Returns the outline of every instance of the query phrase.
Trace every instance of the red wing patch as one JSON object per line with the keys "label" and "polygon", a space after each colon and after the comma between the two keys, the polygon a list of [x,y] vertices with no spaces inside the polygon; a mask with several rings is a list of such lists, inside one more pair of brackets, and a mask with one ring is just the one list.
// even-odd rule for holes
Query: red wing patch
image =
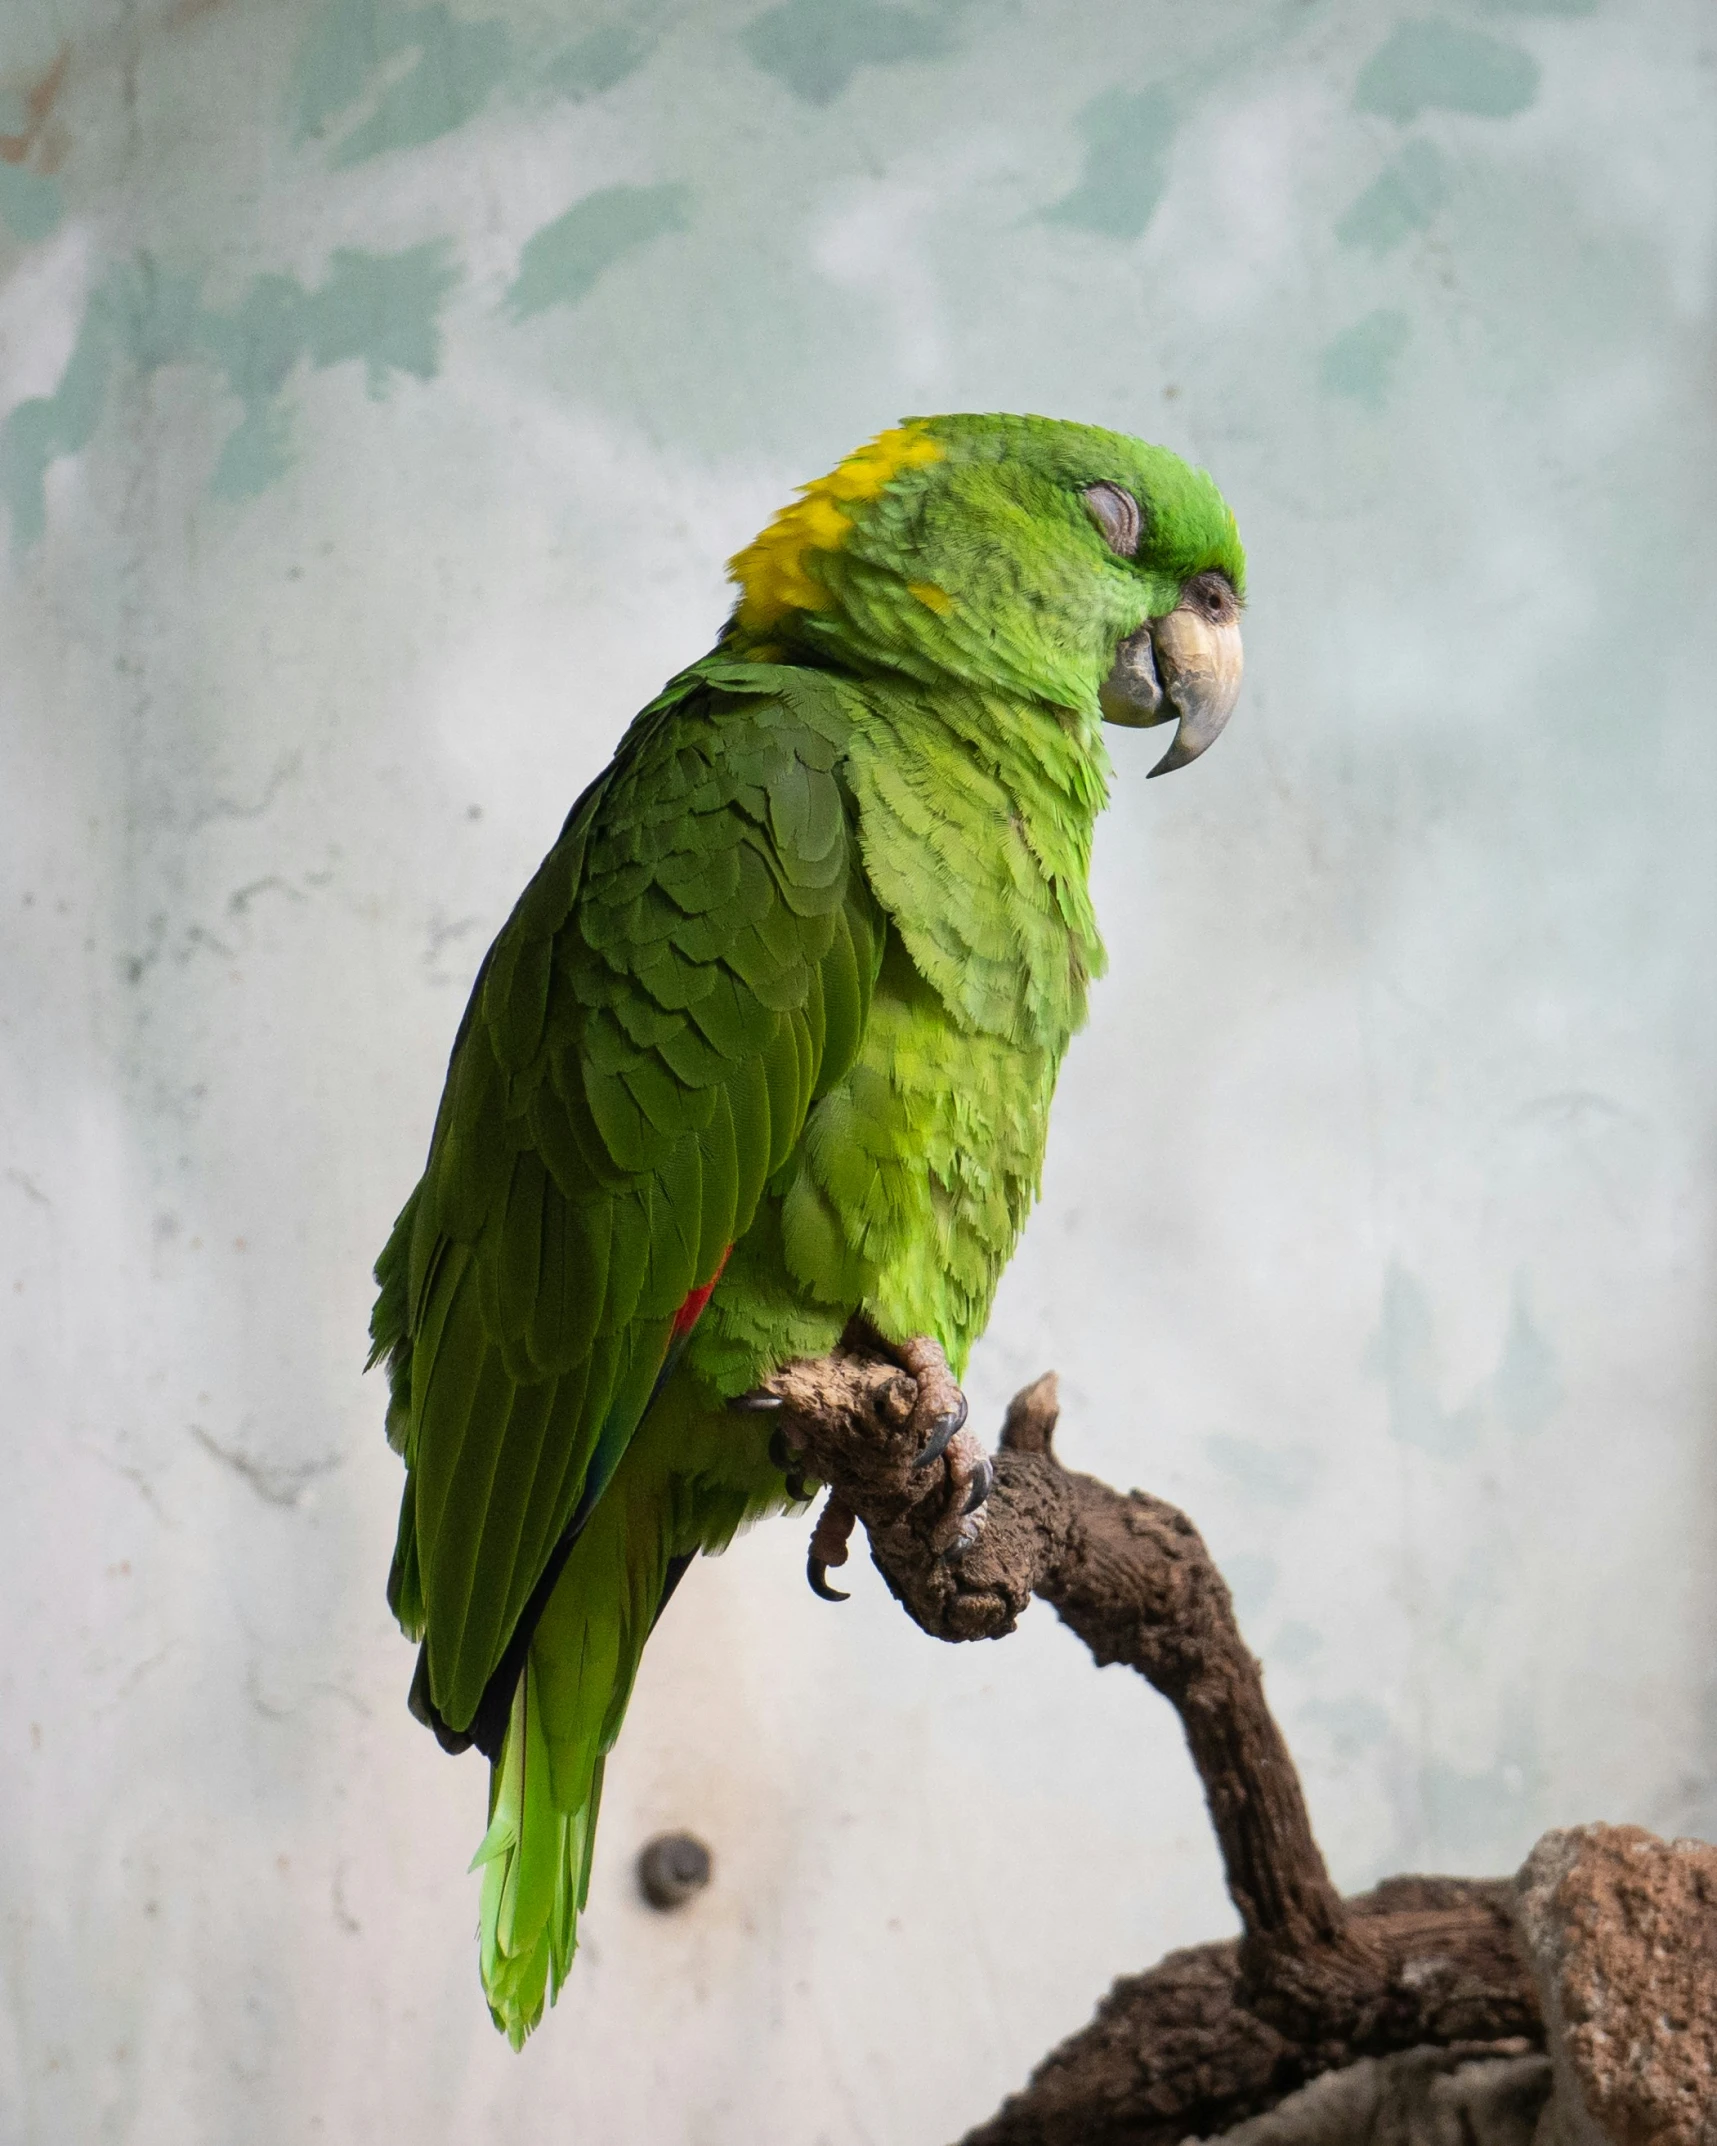
{"label": "red wing patch", "polygon": [[677,1340],[690,1333],[697,1323],[721,1277],[732,1249],[731,1244],[723,1253],[709,1282],[690,1291],[674,1316],[672,1327],[672,1339]]}

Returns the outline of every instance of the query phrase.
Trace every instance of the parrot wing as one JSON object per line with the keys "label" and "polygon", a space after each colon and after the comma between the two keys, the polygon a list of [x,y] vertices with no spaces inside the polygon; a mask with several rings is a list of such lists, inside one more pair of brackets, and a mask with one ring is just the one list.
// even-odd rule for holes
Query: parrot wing
{"label": "parrot wing", "polygon": [[457,1039],[425,1172],[379,1261],[373,1353],[390,1364],[389,1435],[409,1466],[389,1598],[408,1633],[424,1640],[429,1696],[446,1730],[465,1731],[556,1554],[599,1498],[650,1400],[675,1331],[695,1316],[770,1177],[793,1151],[811,1103],[848,1069],[857,1051],[881,954],[882,924],[862,870],[840,763],[847,728],[840,686],[811,672],[705,660],[638,717],[610,766],[581,800],[484,961]]}

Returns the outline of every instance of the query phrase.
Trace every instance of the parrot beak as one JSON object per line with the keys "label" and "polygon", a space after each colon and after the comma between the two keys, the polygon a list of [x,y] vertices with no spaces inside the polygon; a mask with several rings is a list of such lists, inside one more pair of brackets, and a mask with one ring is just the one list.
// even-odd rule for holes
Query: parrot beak
{"label": "parrot beak", "polygon": [[1243,674],[1243,652],[1237,606],[1229,596],[1230,615],[1215,619],[1203,605],[1185,601],[1156,625],[1153,635],[1157,658],[1166,682],[1166,698],[1181,721],[1174,742],[1150,773],[1152,777],[1180,768],[1203,753],[1222,731],[1236,704]]}
{"label": "parrot beak", "polygon": [[1146,727],[1178,718],[1180,728],[1167,754],[1149,771],[1153,777],[1184,766],[1204,752],[1221,733],[1237,701],[1243,670],[1238,601],[1223,576],[1206,572],[1189,581],[1176,608],[1119,642],[1113,667],[1098,696],[1104,719],[1132,727]]}

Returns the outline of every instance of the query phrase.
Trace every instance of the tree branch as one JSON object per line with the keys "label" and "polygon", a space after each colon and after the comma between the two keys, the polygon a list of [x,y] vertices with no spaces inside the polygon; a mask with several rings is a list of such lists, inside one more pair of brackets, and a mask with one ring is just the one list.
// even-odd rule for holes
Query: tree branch
{"label": "tree branch", "polygon": [[1168,1503],[1063,1469],[1052,1448],[1058,1410],[1053,1373],[1017,1394],[1004,1424],[994,1489],[962,1554],[938,1555],[950,1490],[943,1467],[914,1471],[913,1380],[854,1332],[832,1357],[790,1365],[773,1382],[805,1466],[867,1527],[874,1561],[894,1595],[923,1630],[945,1642],[1003,1637],[1036,1593],[1049,1602],[1100,1662],[1131,1665],[1176,1707],[1203,1784],[1243,1937],[1171,1956],[1148,1974],[1119,1981],[1091,2024],[1043,2062],[1027,2088],[965,2142],[973,2146],[1163,2146],[1268,2107],[1316,2074],[1366,2056],[1426,2044],[1540,2045],[1543,2026],[1499,1882],[1402,1878],[1345,1903],[1334,1886],[1313,1834],[1297,1772],[1265,1698],[1260,1668],[1241,1640],[1228,1590],[1192,1522]]}

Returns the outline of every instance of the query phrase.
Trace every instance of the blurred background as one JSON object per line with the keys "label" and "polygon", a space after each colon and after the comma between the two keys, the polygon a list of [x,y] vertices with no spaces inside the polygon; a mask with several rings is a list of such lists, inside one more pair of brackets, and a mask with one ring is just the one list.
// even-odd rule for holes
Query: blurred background
{"label": "blurred background", "polygon": [[[0,14],[0,921],[5,1494],[0,1499],[0,2131],[29,2145],[518,2140],[936,2146],[984,2115],[1120,1973],[1235,1926],[1174,1715],[1130,1675],[1101,1673],[1041,1605],[1004,1646],[939,1648],[906,1624],[866,1562],[840,1611],[803,1586],[804,1524],[776,1522],[692,1573],[653,1643],[608,1785],[586,1944],[561,2005],[520,2058],[489,2027],[473,1950],[485,1769],[445,1758],[404,1711],[412,1658],[382,1600],[400,1476],[363,1363],[372,1259],[419,1168],[453,1030],[486,941],[633,710],[720,628],[724,561],[800,483],[901,414],[998,407],[1080,418],[1164,441],[1217,475],[1251,549],[1248,687],[1220,748],[1173,782],[1142,781],[1161,741],[1123,733],[1094,876],[1113,964],[1061,1084],[1044,1193],[969,1383],[980,1422],[1045,1366],[1062,1372],[1068,1461],[1183,1503],[1224,1563],[1343,1887],[1399,1870],[1508,1871],[1552,1822],[1717,1832],[1713,943],[1717,938],[1712,297],[1717,235],[1717,18],[1702,0],[783,0],[175,0],[9,0]],[[674,1918],[642,1905],[633,1858],[665,1826],[709,1842],[715,1883]]]}

